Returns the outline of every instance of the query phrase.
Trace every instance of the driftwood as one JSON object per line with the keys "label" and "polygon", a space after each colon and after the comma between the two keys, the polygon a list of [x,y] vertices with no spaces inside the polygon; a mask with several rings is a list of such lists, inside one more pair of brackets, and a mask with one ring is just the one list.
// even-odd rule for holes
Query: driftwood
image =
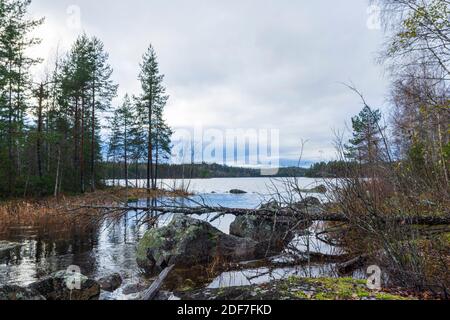
{"label": "driftwood", "polygon": [[168,267],[162,271],[160,275],[158,277],[146,291],[141,294],[140,300],[144,300],[146,301],[153,300],[156,296],[160,290],[165,280],[174,267],[174,265]]}
{"label": "driftwood", "polygon": [[[340,213],[327,213],[312,207],[311,210],[305,209],[282,208],[280,209],[246,209],[236,208],[214,207],[156,207],[148,206],[144,207],[126,206],[81,206],[80,209],[91,209],[118,212],[137,211],[152,212],[156,212],[160,214],[170,214],[168,213],[191,215],[218,214],[211,220],[213,221],[227,214],[237,216],[255,215],[271,217],[275,216],[297,218],[300,220],[313,221],[318,221],[341,222],[346,223],[352,221],[347,215]],[[450,214],[439,216],[403,216],[395,215],[388,217],[377,216],[378,222],[391,223],[395,223],[405,225],[425,225],[429,226],[450,225]]]}
{"label": "driftwood", "polygon": [[363,266],[369,258],[370,256],[371,255],[365,254],[356,257],[352,259],[338,265],[337,268],[339,273],[343,275],[347,275],[354,271],[355,270]]}

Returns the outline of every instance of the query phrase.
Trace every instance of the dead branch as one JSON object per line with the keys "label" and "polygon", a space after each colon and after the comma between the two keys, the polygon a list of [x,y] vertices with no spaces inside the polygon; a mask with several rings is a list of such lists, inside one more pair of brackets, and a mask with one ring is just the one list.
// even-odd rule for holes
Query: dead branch
{"label": "dead branch", "polygon": [[152,284],[148,290],[147,290],[141,295],[140,300],[149,301],[154,299],[158,293],[168,275],[172,271],[175,266],[176,265],[171,265],[173,266],[168,267],[162,271],[160,275],[158,277]]}
{"label": "dead branch", "polygon": [[[219,214],[212,220],[215,220],[221,216],[225,215],[244,216],[252,215],[265,216],[270,218],[277,217],[287,217],[296,218],[300,220],[338,222],[347,223],[352,220],[348,215],[340,213],[330,213],[313,210],[315,212],[308,212],[308,209],[302,210],[296,210],[292,208],[270,209],[246,209],[236,208],[214,207],[160,207],[144,206],[140,207],[130,206],[83,206],[79,209],[85,209],[102,210],[107,212],[125,212],[132,211],[155,212],[162,214],[169,214],[202,215],[215,213]],[[421,216],[395,215],[387,217],[377,216],[377,220],[381,223],[396,223],[402,225],[425,225],[429,226],[450,225],[450,215],[434,216]]]}

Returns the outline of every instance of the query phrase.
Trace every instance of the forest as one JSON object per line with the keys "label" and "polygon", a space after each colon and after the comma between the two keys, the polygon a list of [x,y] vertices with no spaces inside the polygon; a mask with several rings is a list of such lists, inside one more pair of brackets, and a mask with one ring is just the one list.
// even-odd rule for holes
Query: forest
{"label": "forest", "polygon": [[[0,198],[57,195],[64,192],[82,193],[96,190],[102,183],[104,176],[101,165],[107,158],[116,161],[119,157],[126,163],[145,161],[147,165],[149,185],[155,189],[158,163],[169,156],[171,130],[164,121],[163,114],[167,98],[163,82],[164,77],[159,72],[156,53],[151,44],[143,56],[139,77],[143,91],[135,96],[125,96],[119,109],[112,106],[112,100],[117,94],[118,85],[111,80],[113,70],[108,61],[109,57],[101,40],[94,36],[81,34],[68,52],[55,57],[53,65],[41,78],[33,78],[30,69],[41,61],[37,58],[27,56],[28,49],[38,44],[40,39],[32,36],[33,30],[45,22],[45,18],[29,19],[27,15],[30,0],[10,1],[1,0],[0,8]],[[103,119],[107,121],[112,136],[106,138],[101,136]],[[105,156],[105,143],[107,151]]]}

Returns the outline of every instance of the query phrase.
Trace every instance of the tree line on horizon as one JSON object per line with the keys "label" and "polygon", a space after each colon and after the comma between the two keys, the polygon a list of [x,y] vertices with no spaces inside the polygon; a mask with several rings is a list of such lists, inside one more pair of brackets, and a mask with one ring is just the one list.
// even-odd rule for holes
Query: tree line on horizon
{"label": "tree line on horizon", "polygon": [[[131,97],[125,96],[122,106],[114,108],[111,101],[117,96],[118,85],[112,79],[113,70],[109,63],[109,55],[100,39],[84,33],[80,35],[67,53],[55,57],[53,65],[48,67],[41,77],[32,77],[31,69],[43,62],[28,55],[29,50],[40,43],[40,39],[33,36],[33,31],[44,23],[44,19],[28,18],[28,10],[31,0],[0,0],[0,198],[27,196],[57,195],[63,192],[76,192],[94,191],[101,185],[104,175],[102,167],[103,158],[102,147],[105,142],[108,146],[108,157],[130,161],[147,161],[148,188],[156,188],[158,165],[170,152],[170,139],[172,132],[163,119],[164,108],[168,99],[163,84],[164,76],[160,74],[155,51],[151,45],[143,57],[139,79],[141,83],[141,94]],[[101,138],[102,120],[107,120],[111,133],[106,142]],[[112,118],[106,115],[112,113]]]}

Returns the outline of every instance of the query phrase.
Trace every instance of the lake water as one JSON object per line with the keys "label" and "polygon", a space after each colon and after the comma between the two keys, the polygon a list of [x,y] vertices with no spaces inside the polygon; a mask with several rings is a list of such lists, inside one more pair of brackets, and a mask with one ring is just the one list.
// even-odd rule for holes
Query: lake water
{"label": "lake water", "polygon": [[[20,242],[23,246],[11,254],[9,258],[0,262],[0,285],[11,284],[25,286],[50,273],[68,268],[73,265],[79,266],[83,274],[96,279],[117,272],[124,278],[124,285],[137,283],[148,284],[150,280],[141,273],[135,261],[135,245],[147,230],[147,226],[140,224],[141,215],[137,212],[131,212],[117,222],[106,221],[102,227],[86,237],[75,234],[59,239],[50,239],[39,230],[31,228],[23,228],[15,231],[13,236],[6,240]],[[189,185],[189,190],[194,193],[193,200],[205,202],[210,205],[237,208],[257,208],[263,203],[274,198],[275,191],[287,195],[285,179],[248,178],[237,178],[235,179],[216,179],[183,181],[165,180],[160,183],[167,188],[180,187]],[[208,285],[214,287],[241,285],[265,282],[288,275],[299,274],[310,276],[332,275],[331,265],[303,268],[285,268],[273,270],[262,268],[225,273]],[[310,250],[330,254],[335,253],[336,249],[312,237],[308,237]],[[229,226],[236,217],[228,215],[216,221],[212,225],[229,234]],[[302,178],[296,181],[301,188],[311,188],[321,182]],[[112,294],[102,293],[102,299],[126,299],[131,297],[123,295],[120,289]],[[307,242],[305,236],[299,236],[295,239],[297,248],[306,249]],[[160,226],[170,222],[171,214],[162,217],[159,221]],[[232,189],[241,189],[248,193],[236,195],[228,193]],[[321,226],[316,224],[310,229],[312,233]],[[209,220],[212,216],[201,216],[196,218]]]}

